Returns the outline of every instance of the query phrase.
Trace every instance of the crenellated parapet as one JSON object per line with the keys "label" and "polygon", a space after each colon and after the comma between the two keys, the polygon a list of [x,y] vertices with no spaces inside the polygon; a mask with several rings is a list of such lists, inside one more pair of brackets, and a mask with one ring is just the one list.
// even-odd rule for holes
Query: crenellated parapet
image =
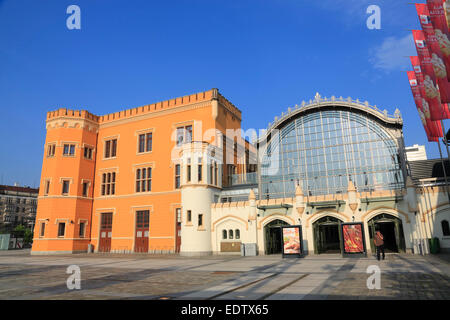
{"label": "crenellated parapet", "polygon": [[46,126],[47,129],[65,128],[78,128],[85,129],[91,131],[98,132],[99,122],[99,117],[85,110],[72,110],[65,108],[61,108],[55,111],[51,111],[47,113]]}

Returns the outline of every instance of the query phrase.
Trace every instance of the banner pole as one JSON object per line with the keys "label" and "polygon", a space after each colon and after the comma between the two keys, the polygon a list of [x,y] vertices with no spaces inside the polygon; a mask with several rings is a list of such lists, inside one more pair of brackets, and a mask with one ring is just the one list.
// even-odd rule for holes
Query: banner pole
{"label": "banner pole", "polygon": [[447,153],[449,161],[450,161],[450,155],[449,151],[448,142],[446,135],[445,129],[444,122],[445,121],[441,120],[441,124],[443,132],[443,137],[444,143],[446,146]]}
{"label": "banner pole", "polygon": [[[449,152],[448,141],[446,135],[445,129],[444,122],[445,121],[441,120],[441,125],[443,132],[443,141],[446,147],[447,153],[447,159],[450,163],[450,156]],[[446,187],[448,193],[448,184],[446,180]],[[449,195],[449,199],[450,201],[450,197]],[[445,163],[442,164],[445,165]]]}
{"label": "banner pole", "polygon": [[444,161],[442,157],[442,153],[440,145],[440,141],[438,137],[438,141],[437,141],[440,154],[441,163],[443,168],[443,170],[445,181],[445,189],[447,192],[448,198],[450,202],[450,195],[448,191],[448,186],[447,175],[446,173]]}

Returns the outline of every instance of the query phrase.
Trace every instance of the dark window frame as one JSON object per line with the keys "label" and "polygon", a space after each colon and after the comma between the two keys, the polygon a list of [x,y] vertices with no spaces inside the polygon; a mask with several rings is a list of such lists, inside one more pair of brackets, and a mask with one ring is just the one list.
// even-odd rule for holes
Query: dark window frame
{"label": "dark window frame", "polygon": [[[59,222],[58,225],[58,237],[65,237],[65,228],[66,223],[64,222]],[[63,226],[63,228],[60,227]]]}
{"label": "dark window frame", "polygon": [[70,191],[70,180],[64,179],[62,181],[62,195],[68,195]]}

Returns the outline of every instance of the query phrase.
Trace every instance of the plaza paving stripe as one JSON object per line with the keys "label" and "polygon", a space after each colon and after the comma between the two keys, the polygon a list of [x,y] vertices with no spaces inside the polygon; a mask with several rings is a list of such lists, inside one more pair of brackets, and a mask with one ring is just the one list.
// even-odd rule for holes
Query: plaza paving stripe
{"label": "plaza paving stripe", "polygon": [[292,281],[286,284],[271,292],[259,298],[260,300],[264,300],[268,298],[268,297],[273,295],[294,284],[295,283],[309,275],[310,274],[305,274],[298,277]]}

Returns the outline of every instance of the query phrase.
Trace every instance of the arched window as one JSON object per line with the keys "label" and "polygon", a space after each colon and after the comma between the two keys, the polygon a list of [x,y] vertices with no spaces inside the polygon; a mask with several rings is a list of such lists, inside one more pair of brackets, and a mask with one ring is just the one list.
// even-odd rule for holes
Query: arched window
{"label": "arched window", "polygon": [[229,239],[233,239],[234,238],[233,234],[233,230],[230,229],[228,233],[229,233]]}
{"label": "arched window", "polygon": [[358,191],[384,190],[401,189],[403,185],[403,179],[401,167],[398,160],[399,150],[396,140],[392,138],[386,125],[370,116],[349,109],[327,108],[322,108],[312,112],[298,113],[285,121],[271,133],[270,139],[262,150],[263,156],[261,163],[261,199],[270,199],[291,197],[295,196],[295,180],[302,180],[301,189],[311,195],[319,195],[345,193],[348,188],[348,181],[350,177]]}
{"label": "arched window", "polygon": [[443,220],[442,222],[441,220],[442,231],[444,236],[450,236],[450,232],[449,223],[447,220]]}
{"label": "arched window", "polygon": [[241,230],[237,229],[235,231],[235,239],[240,239],[240,231]]}
{"label": "arched window", "polygon": [[223,239],[227,239],[227,230],[223,230],[222,233],[222,235]]}

